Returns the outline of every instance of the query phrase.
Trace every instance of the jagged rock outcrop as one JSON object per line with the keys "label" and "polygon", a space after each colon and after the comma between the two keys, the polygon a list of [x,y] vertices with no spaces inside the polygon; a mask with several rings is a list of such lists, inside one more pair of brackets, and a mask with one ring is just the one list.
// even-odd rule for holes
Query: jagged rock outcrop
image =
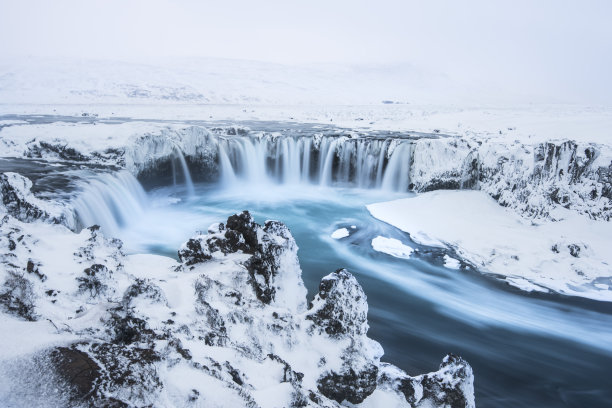
{"label": "jagged rock outcrop", "polygon": [[378,388],[392,389],[402,394],[410,406],[419,407],[440,406],[454,408],[469,406],[474,404],[473,398],[470,402],[471,389],[473,391],[473,372],[468,363],[460,357],[449,353],[442,361],[439,371],[415,377],[409,377],[395,367],[387,364],[382,365],[378,379]]}
{"label": "jagged rock outcrop", "polygon": [[[243,213],[230,216],[225,224],[221,223],[215,224],[209,228],[208,235],[195,237],[189,240],[178,252],[179,259],[187,265],[192,266],[212,259],[215,253],[225,255],[236,253],[242,253],[249,256],[242,264],[248,272],[248,283],[256,297],[264,304],[270,304],[276,299],[283,287],[291,287],[297,291],[298,299],[286,298],[282,301],[294,303],[293,310],[303,310],[305,306],[304,296],[306,292],[299,274],[299,267],[296,257],[292,255],[297,249],[296,243],[288,229],[285,225],[276,221],[266,221],[263,227],[255,222],[249,212],[245,211]],[[284,270],[284,274],[279,274],[280,269]]]}
{"label": "jagged rock outcrop", "polygon": [[66,222],[66,218],[63,212],[63,208],[45,201],[40,200],[31,194],[32,183],[29,179],[16,173],[9,172],[0,174],[0,196],[3,211],[20,220],[26,222],[30,222],[36,220],[48,220],[57,223],[61,223]]}
{"label": "jagged rock outcrop", "polygon": [[[39,336],[52,338],[47,347],[41,345],[37,376],[52,372],[60,385],[68,391],[73,406],[249,406],[338,407],[340,403],[358,404],[390,395],[406,407],[431,402],[436,406],[473,407],[472,371],[462,359],[447,357],[438,372],[412,378],[396,367],[380,362],[382,348],[367,336],[367,299],[356,279],[347,270],[339,270],[325,277],[310,308],[306,308],[306,295],[297,258],[297,247],[287,227],[273,220],[259,226],[246,211],[210,228],[209,233],[193,237],[179,250],[181,263],[146,255],[125,256],[118,241],[104,238],[96,225],[76,235],[61,225],[37,224],[45,233],[35,239],[28,231],[33,227],[7,214],[0,225],[2,262],[8,268],[0,268],[3,313],[14,313],[14,319],[33,319],[33,329]],[[31,314],[19,312],[16,301],[26,304]],[[23,381],[18,376],[9,381]]]}

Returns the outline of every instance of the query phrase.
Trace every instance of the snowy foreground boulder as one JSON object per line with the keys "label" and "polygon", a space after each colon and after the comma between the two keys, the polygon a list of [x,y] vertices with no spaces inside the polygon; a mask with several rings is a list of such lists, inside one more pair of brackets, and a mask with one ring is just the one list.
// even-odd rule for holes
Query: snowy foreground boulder
{"label": "snowy foreground boulder", "polygon": [[76,234],[60,224],[16,219],[5,206],[0,207],[0,327],[0,406],[93,406],[118,407],[136,406],[267,407],[335,407],[346,403],[364,406],[474,407],[472,367],[458,356],[447,355],[437,372],[411,377],[392,365],[379,362],[383,352],[379,344],[368,338],[366,295],[354,277],[344,269],[324,277],[312,304],[308,306],[294,239],[285,225],[271,220],[261,226],[246,212],[231,216],[226,223],[213,225],[206,234],[191,237],[179,250],[180,262],[154,255],[124,255],[120,241],[104,238],[95,225]]}

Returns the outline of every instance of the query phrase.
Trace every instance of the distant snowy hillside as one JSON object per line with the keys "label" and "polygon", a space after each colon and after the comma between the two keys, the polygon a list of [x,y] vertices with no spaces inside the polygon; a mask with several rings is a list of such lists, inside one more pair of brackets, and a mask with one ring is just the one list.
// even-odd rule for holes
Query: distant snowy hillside
{"label": "distant snowy hillside", "polygon": [[146,63],[38,58],[0,60],[0,100],[4,103],[27,104],[64,103],[83,104],[92,103],[137,104],[160,103],[227,104],[379,104],[384,101],[397,102],[431,101],[431,91],[438,96],[442,91],[450,96],[454,93],[447,78],[441,75],[425,72],[406,64],[381,67],[375,65],[358,67],[333,65],[303,67],[251,61],[218,59],[187,59],[157,60]]}

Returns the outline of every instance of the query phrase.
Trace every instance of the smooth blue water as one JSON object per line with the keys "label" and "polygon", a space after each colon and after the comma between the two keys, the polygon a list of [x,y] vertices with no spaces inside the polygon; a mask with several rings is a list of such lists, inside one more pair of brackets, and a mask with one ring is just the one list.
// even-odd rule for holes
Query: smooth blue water
{"label": "smooth blue water", "polygon": [[[321,277],[343,266],[357,276],[368,297],[369,305],[370,336],[379,341],[385,350],[384,360],[394,363],[411,374],[419,374],[436,369],[443,356],[450,352],[462,355],[474,368],[477,406],[485,407],[608,407],[612,398],[612,304],[554,295],[530,295],[472,270],[454,270],[443,267],[443,250],[416,245],[402,232],[371,217],[364,206],[369,203],[410,196],[370,190],[336,189],[299,185],[238,185],[229,190],[212,185],[199,184],[192,199],[179,187],[163,188],[148,192],[150,204],[141,217],[126,225],[120,235],[130,252],[151,252],[174,256],[178,247],[197,230],[205,230],[213,222],[223,221],[231,214],[248,209],[259,222],[276,218],[289,226],[299,246],[299,256],[305,283],[311,297],[316,291]],[[419,250],[410,260],[399,259],[372,250],[371,240],[378,235],[395,238]],[[348,227],[352,235],[335,241],[329,235],[339,227]]]}

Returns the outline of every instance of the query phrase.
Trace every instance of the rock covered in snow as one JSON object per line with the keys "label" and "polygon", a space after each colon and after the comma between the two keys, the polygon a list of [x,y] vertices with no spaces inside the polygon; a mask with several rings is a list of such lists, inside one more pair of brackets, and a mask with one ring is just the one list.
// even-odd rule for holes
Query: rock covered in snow
{"label": "rock covered in snow", "polygon": [[[230,217],[225,224],[214,225],[207,234],[195,236],[179,250],[181,263],[155,255],[124,255],[119,241],[104,238],[96,225],[76,235],[61,225],[42,223],[24,223],[7,214],[0,225],[2,254],[1,320],[25,319],[38,338],[35,349],[8,356],[0,352],[0,361],[10,361],[13,368],[36,363],[35,377],[48,380],[68,393],[69,406],[159,406],[338,407],[340,403],[376,405],[382,397],[391,395],[404,406],[425,406],[425,400],[436,406],[473,407],[472,369],[461,358],[446,358],[439,372],[411,378],[396,367],[380,362],[382,348],[367,336],[367,303],[363,291],[352,274],[342,269],[325,277],[310,308],[306,309],[306,292],[302,283],[295,242],[286,226],[276,221],[256,224],[248,211]],[[24,341],[21,330],[8,333],[7,342]],[[2,379],[12,384],[25,380],[18,375]],[[19,301],[28,312],[20,312]]]}
{"label": "rock covered in snow", "polygon": [[49,220],[56,223],[63,223],[67,222],[68,217],[65,216],[62,208],[52,204],[47,201],[40,200],[31,193],[32,183],[29,179],[16,173],[8,172],[0,174],[0,196],[2,203],[2,207],[0,213],[5,212],[22,221],[27,222],[41,219],[45,220]]}
{"label": "rock covered in snow", "polygon": [[[267,221],[263,227],[255,222],[249,212],[245,211],[240,214],[236,214],[229,217],[226,224],[221,223],[211,226],[208,235],[192,238],[184,244],[178,253],[180,260],[189,266],[208,261],[214,257],[224,256],[235,253],[242,253],[249,257],[242,262],[243,267],[248,271],[248,282],[255,296],[264,304],[269,304],[281,298],[285,303],[285,307],[292,303],[292,309],[297,311],[305,308],[304,298],[306,291],[301,279],[301,273],[296,256],[297,246],[291,234],[285,225],[276,221]],[[287,296],[283,296],[287,288],[292,288],[298,292]],[[284,274],[278,273],[284,269]],[[288,271],[294,271],[293,275]]]}
{"label": "rock covered in snow", "polygon": [[386,364],[382,365],[378,383],[379,388],[391,389],[401,393],[410,406],[419,407],[437,406],[454,408],[471,406],[475,406],[473,395],[473,374],[472,369],[466,361],[456,355],[448,354],[442,361],[439,371],[414,377],[409,377],[395,367]]}
{"label": "rock covered in snow", "polygon": [[332,337],[351,336],[355,337],[365,335],[369,328],[367,321],[368,308],[365,294],[353,275],[344,269],[340,269],[335,272],[326,276],[321,280],[318,293],[313,301],[309,312],[306,318],[314,322],[313,327],[321,333],[325,333]]}

